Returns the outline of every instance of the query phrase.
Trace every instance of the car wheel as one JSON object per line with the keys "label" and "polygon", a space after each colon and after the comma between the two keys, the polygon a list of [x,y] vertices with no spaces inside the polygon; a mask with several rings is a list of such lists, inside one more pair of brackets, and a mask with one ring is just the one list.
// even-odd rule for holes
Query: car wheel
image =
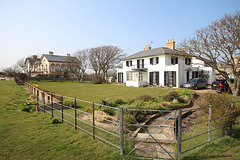
{"label": "car wheel", "polygon": [[194,90],[197,90],[198,88],[198,86],[196,86],[195,85]]}

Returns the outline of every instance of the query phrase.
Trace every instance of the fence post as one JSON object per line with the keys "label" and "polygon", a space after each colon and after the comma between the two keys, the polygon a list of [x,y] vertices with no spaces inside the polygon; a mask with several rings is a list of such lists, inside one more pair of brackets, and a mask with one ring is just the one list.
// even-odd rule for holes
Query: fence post
{"label": "fence post", "polygon": [[124,142],[123,133],[123,109],[121,106],[120,111],[120,154],[123,155],[123,150],[124,144],[123,140]]}
{"label": "fence post", "polygon": [[208,141],[210,144],[211,140],[211,119],[212,111],[212,107],[210,104],[209,109],[209,122],[208,126],[209,124],[208,133]]}
{"label": "fence post", "polygon": [[77,129],[77,118],[76,105],[76,97],[74,100],[75,115],[75,129]]}
{"label": "fence post", "polygon": [[93,139],[95,139],[95,112],[94,101],[93,103],[93,107],[92,105],[93,111],[92,110],[93,117]]}
{"label": "fence post", "polygon": [[37,89],[37,112],[39,108],[39,91]]}
{"label": "fence post", "polygon": [[43,92],[43,103],[44,107],[43,105],[44,110],[44,114],[45,112],[45,92]]}
{"label": "fence post", "polygon": [[182,112],[181,108],[178,112],[178,159],[180,159],[181,155],[181,145],[182,131]]}
{"label": "fence post", "polygon": [[64,121],[63,108],[63,96],[61,96],[61,104],[62,116],[62,123]]}
{"label": "fence post", "polygon": [[53,94],[51,92],[51,101],[52,113],[52,118],[53,116]]}
{"label": "fence post", "polygon": [[234,103],[235,102],[231,101],[231,112],[230,119],[231,117],[230,123],[230,127],[229,136],[232,136],[232,130],[233,120],[232,122],[233,116],[233,107]]}

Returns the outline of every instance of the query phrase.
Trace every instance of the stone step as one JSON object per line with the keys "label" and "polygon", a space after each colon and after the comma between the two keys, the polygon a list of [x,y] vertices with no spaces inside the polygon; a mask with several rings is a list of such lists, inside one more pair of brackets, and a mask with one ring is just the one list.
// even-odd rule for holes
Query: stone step
{"label": "stone step", "polygon": [[[152,143],[156,143],[157,142],[153,139],[155,139],[160,143],[174,143],[173,140],[174,140],[169,134],[170,131],[166,131],[168,130],[164,131],[164,133],[153,134],[152,133],[150,137],[148,133],[138,133],[137,135],[137,139],[134,140],[139,141],[141,141],[147,137],[148,137],[144,142]],[[169,133],[166,133],[167,132]]]}

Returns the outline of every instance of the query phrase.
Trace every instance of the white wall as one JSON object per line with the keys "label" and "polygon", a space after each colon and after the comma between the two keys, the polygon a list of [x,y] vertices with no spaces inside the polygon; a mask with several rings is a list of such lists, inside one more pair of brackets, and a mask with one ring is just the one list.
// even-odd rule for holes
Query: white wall
{"label": "white wall", "polygon": [[[178,64],[173,65],[172,63],[171,65],[171,55],[169,55],[165,54],[165,55],[152,56],[140,58],[128,60],[128,61],[132,61],[132,67],[127,67],[126,64],[127,59],[123,61],[123,68],[121,69],[117,69],[117,72],[123,72],[123,82],[128,86],[138,86],[144,85],[138,82],[132,81],[126,81],[127,72],[130,71],[135,71],[131,69],[134,67],[136,68],[137,62],[138,59],[144,59],[144,63],[145,67],[143,68],[147,68],[147,82],[142,82],[148,84],[143,84],[145,85],[149,85],[149,73],[152,72],[159,72],[159,86],[164,86],[164,71],[176,71],[176,87],[178,88],[184,84],[187,80],[186,74],[189,69],[189,76],[190,80],[192,76],[192,71],[202,70],[207,71],[209,71],[209,76],[208,83],[211,84],[211,83],[215,78],[215,71],[210,67],[205,67],[206,65],[201,61],[195,58],[192,59],[192,64],[190,65],[186,65],[185,62],[185,57],[178,57]],[[159,63],[155,65],[150,65],[150,58],[154,58],[155,57],[159,57]]]}

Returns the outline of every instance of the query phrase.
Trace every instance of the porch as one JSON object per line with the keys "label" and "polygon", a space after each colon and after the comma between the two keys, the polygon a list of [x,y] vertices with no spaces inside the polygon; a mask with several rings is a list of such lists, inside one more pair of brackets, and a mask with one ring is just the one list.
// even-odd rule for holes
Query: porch
{"label": "porch", "polygon": [[146,81],[148,81],[148,77],[147,72],[143,71],[131,71],[127,72],[126,86],[131,86],[135,87],[146,86],[148,82]]}

